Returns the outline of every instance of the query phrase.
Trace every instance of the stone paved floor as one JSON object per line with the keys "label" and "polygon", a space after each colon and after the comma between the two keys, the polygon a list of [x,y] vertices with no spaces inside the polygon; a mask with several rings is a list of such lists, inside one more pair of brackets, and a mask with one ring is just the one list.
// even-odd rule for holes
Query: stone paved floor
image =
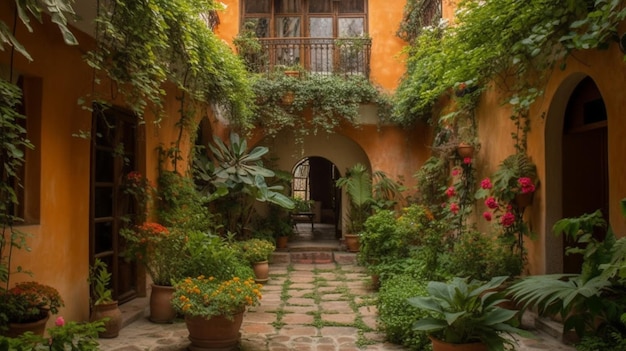
{"label": "stone paved floor", "polygon": [[[406,350],[402,347],[384,342],[384,335],[376,331],[376,319],[377,313],[375,303],[376,293],[369,288],[369,278],[361,267],[355,265],[317,264],[271,264],[270,279],[263,289],[262,305],[247,310],[243,324],[240,351],[285,351],[289,350],[310,351]],[[186,350],[189,344],[187,330],[182,320],[172,324],[153,324],[144,317],[125,327],[116,339],[101,339],[101,349],[107,351],[171,351]],[[540,332],[534,340],[520,340],[517,350],[524,351],[547,350],[575,350]]]}

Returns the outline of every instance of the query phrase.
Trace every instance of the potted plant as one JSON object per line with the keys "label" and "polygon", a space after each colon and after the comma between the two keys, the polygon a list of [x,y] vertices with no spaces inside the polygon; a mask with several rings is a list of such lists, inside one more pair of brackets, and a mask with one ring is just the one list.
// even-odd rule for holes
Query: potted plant
{"label": "potted plant", "polygon": [[532,335],[528,332],[517,328],[516,311],[505,309],[498,305],[505,301],[494,291],[509,277],[501,276],[492,278],[489,282],[484,282],[455,277],[449,283],[434,281],[429,282],[427,286],[428,296],[413,297],[408,300],[410,304],[428,313],[428,316],[415,322],[414,328],[428,333],[431,339],[434,351],[445,350],[445,346],[451,344],[473,344],[473,348],[466,348],[462,350],[504,350],[506,345],[511,345],[514,339],[505,337],[506,334],[516,334],[527,337]]}
{"label": "potted plant", "polygon": [[142,264],[152,279],[150,299],[150,321],[157,323],[169,323],[176,317],[169,301],[173,292],[172,283],[184,276],[181,272],[185,265],[183,251],[187,240],[185,231],[177,228],[169,229],[156,222],[145,222],[145,223],[121,230],[120,233],[127,242],[123,254],[127,260],[134,260]]}
{"label": "potted plant", "polygon": [[96,257],[93,265],[90,268],[90,272],[88,282],[90,283],[92,298],[92,313],[90,318],[91,322],[104,321],[104,329],[98,332],[99,337],[104,338],[113,338],[118,336],[122,325],[122,315],[117,302],[112,296],[112,291],[109,286],[112,274],[108,271],[106,263]]}
{"label": "potted plant", "polygon": [[250,263],[252,265],[255,275],[255,279],[257,283],[261,283],[266,282],[269,278],[269,258],[275,249],[275,245],[271,242],[264,239],[252,238],[252,239],[241,241],[237,243],[242,255],[243,259]]}
{"label": "potted plant", "polygon": [[363,164],[357,163],[346,171],[345,176],[340,178],[336,181],[336,185],[344,190],[349,198],[349,209],[347,217],[347,233],[343,234],[349,251],[354,252],[359,252],[358,235],[363,231],[365,221],[371,214],[373,201],[372,188],[372,180],[370,174],[367,169]]}
{"label": "potted plant", "polygon": [[200,349],[229,349],[234,347],[238,344],[240,336],[239,330],[243,320],[243,314],[247,306],[253,306],[258,305],[261,295],[261,285],[254,282],[253,278],[243,279],[239,277],[223,280],[213,277],[200,276],[195,278],[188,277],[176,284],[173,300],[173,305],[176,311],[184,315],[189,334],[189,338],[193,347]]}
{"label": "potted plant", "polygon": [[37,335],[43,335],[46,323],[51,314],[58,314],[59,308],[64,306],[64,301],[56,289],[50,286],[33,281],[17,283],[14,287],[0,293],[0,316],[5,320],[0,320],[0,327],[2,327],[3,334],[10,337],[15,337],[22,334],[27,331],[31,331]]}

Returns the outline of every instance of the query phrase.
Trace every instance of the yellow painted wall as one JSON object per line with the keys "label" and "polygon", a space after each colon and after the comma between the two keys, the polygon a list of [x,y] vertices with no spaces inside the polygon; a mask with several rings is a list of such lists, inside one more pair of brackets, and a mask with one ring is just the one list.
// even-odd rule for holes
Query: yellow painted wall
{"label": "yellow painted wall", "polygon": [[[86,321],[89,317],[89,290],[87,282],[89,261],[89,205],[90,141],[72,135],[81,131],[91,131],[91,113],[78,105],[77,101],[92,92],[92,69],[87,66],[82,57],[93,45],[93,39],[78,30],[73,30],[80,44],[76,46],[68,46],[63,42],[57,26],[44,16],[43,25],[32,19],[33,33],[29,33],[18,19],[16,36],[33,58],[33,62],[28,62],[21,54],[15,53],[14,72],[41,83],[41,101],[26,101],[27,115],[34,111],[41,114],[41,131],[40,142],[34,146],[40,155],[40,164],[33,168],[38,173],[33,177],[39,184],[40,192],[35,193],[26,189],[28,201],[40,201],[39,221],[18,228],[29,235],[28,244],[33,251],[15,251],[12,270],[19,266],[34,273],[32,277],[22,274],[11,275],[11,283],[27,280],[33,280],[55,287],[60,293],[66,304],[59,314],[67,320]],[[160,143],[168,147],[178,132],[172,127],[176,119],[164,119],[159,130],[152,122],[153,117],[147,114],[145,139],[138,141],[146,157],[140,161],[140,169],[153,181],[157,178],[158,155],[155,149]],[[0,2],[0,20],[6,23],[13,23],[14,4],[10,2]],[[6,79],[10,60],[10,49],[0,52],[0,72]],[[174,90],[170,87],[171,99],[164,104],[168,114],[174,116],[179,107],[173,97]],[[95,85],[97,89],[109,96],[109,87]],[[53,325],[54,317],[48,322]],[[188,149],[188,142],[182,146]]]}

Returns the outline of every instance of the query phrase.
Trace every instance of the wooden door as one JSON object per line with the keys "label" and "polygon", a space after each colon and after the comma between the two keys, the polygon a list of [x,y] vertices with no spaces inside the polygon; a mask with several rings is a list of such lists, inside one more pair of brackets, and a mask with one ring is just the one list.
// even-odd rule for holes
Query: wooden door
{"label": "wooden door", "polygon": [[91,175],[90,242],[90,263],[97,257],[107,264],[112,275],[111,286],[114,298],[123,303],[133,299],[137,294],[137,273],[136,264],[127,262],[122,258],[123,242],[119,234],[119,229],[131,218],[133,210],[133,204],[128,196],[123,193],[121,188],[124,177],[130,172],[136,169],[136,146],[137,126],[136,119],[128,112],[114,108],[104,108],[94,107],[93,119]]}

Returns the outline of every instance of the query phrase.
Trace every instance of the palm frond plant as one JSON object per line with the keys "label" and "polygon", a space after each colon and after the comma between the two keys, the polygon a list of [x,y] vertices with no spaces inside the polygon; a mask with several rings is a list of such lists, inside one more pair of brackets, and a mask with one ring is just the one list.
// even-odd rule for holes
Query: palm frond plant
{"label": "palm frond plant", "polygon": [[340,178],[335,182],[337,186],[344,189],[349,198],[350,206],[348,216],[348,226],[347,230],[351,233],[359,233],[363,231],[365,222],[372,212],[373,199],[372,190],[372,179],[370,174],[367,169],[363,164],[357,163],[346,171],[345,176]]}
{"label": "palm frond plant", "polygon": [[604,333],[609,330],[618,330],[622,335],[626,335],[626,326],[622,321],[626,313],[626,277],[624,259],[626,255],[626,238],[616,239],[610,227],[602,241],[592,235],[597,228],[606,228],[606,223],[600,211],[575,218],[565,218],[556,222],[553,229],[556,234],[564,233],[568,237],[575,239],[579,246],[567,248],[566,254],[582,254],[583,262],[580,274],[560,274],[540,275],[527,277],[512,285],[508,290],[512,295],[513,299],[525,308],[536,308],[540,315],[547,316],[559,315],[563,321],[563,332],[574,330],[579,337]]}

